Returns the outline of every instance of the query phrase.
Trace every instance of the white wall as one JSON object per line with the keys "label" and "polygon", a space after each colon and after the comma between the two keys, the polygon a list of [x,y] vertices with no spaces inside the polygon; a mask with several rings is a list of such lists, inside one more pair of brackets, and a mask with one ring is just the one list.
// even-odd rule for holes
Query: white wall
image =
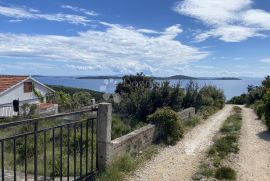
{"label": "white wall", "polygon": [[[19,97],[20,105],[21,105],[24,103],[30,103],[28,104],[34,103],[38,103],[40,102],[38,98],[34,93],[35,92],[24,93],[24,86],[23,82],[18,85],[14,87],[5,93],[1,95],[0,96],[0,116],[10,116],[14,115],[13,109],[13,105],[12,103],[14,99],[18,99]],[[31,80],[30,80],[26,82],[32,81],[32,82],[34,86],[43,96],[47,93],[51,92],[50,90],[43,86]]]}

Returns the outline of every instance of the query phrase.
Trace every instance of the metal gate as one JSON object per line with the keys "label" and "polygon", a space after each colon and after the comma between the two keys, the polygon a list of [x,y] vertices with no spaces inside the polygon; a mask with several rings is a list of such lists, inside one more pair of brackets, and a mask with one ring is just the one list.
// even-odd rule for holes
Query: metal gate
{"label": "metal gate", "polygon": [[2,180],[41,180],[95,180],[95,173],[97,170],[96,147],[96,113],[92,108],[90,108],[85,110],[69,113],[60,114],[46,117],[6,123],[0,125],[0,132],[1,176]]}

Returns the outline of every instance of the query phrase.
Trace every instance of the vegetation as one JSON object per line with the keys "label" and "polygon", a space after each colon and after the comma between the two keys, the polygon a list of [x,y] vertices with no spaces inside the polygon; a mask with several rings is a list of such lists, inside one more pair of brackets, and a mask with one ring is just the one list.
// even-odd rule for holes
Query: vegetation
{"label": "vegetation", "polygon": [[219,134],[214,138],[214,144],[209,148],[208,152],[207,157],[201,164],[197,173],[193,176],[193,180],[199,180],[211,178],[215,177],[216,179],[223,180],[236,180],[236,174],[235,170],[229,167],[229,161],[226,159],[229,155],[238,153],[239,150],[238,145],[238,141],[242,124],[241,108],[237,107],[234,107],[234,112],[231,116],[227,118],[224,123],[220,130]]}
{"label": "vegetation", "polygon": [[111,135],[112,139],[114,139],[120,137],[133,131],[139,128],[144,126],[146,124],[137,120],[129,118],[124,115],[113,113],[112,118],[112,131]]}
{"label": "vegetation", "polygon": [[[55,128],[55,160],[54,170],[55,169],[54,175],[59,177],[60,173],[60,136],[63,141],[62,145],[63,165],[62,163],[63,176],[67,176],[67,164],[68,142],[68,138],[70,139],[69,147],[70,157],[70,175],[74,175],[74,170],[73,166],[74,160],[73,156],[75,151],[77,155],[76,165],[77,165],[76,171],[78,175],[80,170],[79,166],[80,162],[79,156],[81,152],[79,145],[81,145],[82,151],[82,163],[86,163],[86,146],[90,151],[91,141],[95,142],[93,150],[96,151],[95,145],[96,144],[95,135],[93,140],[92,140],[90,131],[88,135],[89,138],[87,143],[86,134],[86,122],[88,118],[86,115],[82,115],[80,120],[83,121],[82,128],[82,132],[79,124],[71,129],[70,130],[70,135],[68,136],[68,131],[67,127],[63,127],[63,131],[61,135],[60,128]],[[27,144],[25,145],[24,136],[16,138],[16,159],[17,171],[22,172],[24,171],[24,162],[26,158],[28,163],[27,173],[33,173],[34,169],[34,138],[33,134],[27,135]],[[38,174],[43,175],[44,162],[43,154],[44,149],[46,150],[47,176],[52,175],[53,161],[52,154],[53,156],[52,150],[53,144],[52,146],[53,135],[52,130],[46,130],[46,141],[45,143],[44,137],[44,132],[39,133],[37,142],[38,160],[40,160],[38,163]],[[7,137],[25,133],[30,133],[34,131],[34,125],[27,123],[29,124],[17,125],[16,127],[8,128],[1,129],[0,136],[2,139]],[[6,141],[5,142],[4,152],[5,154],[5,167],[8,171],[13,169],[13,139]],[[44,129],[70,122],[70,120],[56,119],[58,120],[53,120],[43,121],[39,122],[39,129]],[[85,167],[83,167],[83,172],[85,172]],[[75,137],[74,130],[76,130],[76,135]],[[91,127],[91,123],[89,123],[89,127]],[[25,148],[27,153],[25,156]],[[80,138],[82,133],[82,139]],[[96,127],[95,123],[93,126]],[[94,135],[97,133],[93,132]],[[44,147],[45,144],[46,142],[46,147]]]}
{"label": "vegetation", "polygon": [[251,85],[247,87],[248,92],[247,93],[240,96],[241,97],[235,97],[233,98],[228,102],[233,103],[239,103],[239,102],[235,100],[239,100],[248,106],[255,109],[256,112],[259,118],[263,120],[270,131],[270,76],[268,76],[262,81],[262,85],[260,86],[251,86]]}
{"label": "vegetation", "polygon": [[235,170],[229,167],[220,167],[222,168],[218,168],[216,172],[215,177],[220,180],[235,180],[236,178],[236,174]]}
{"label": "vegetation", "polygon": [[32,118],[36,116],[36,112],[37,106],[36,104],[31,104],[25,103],[19,108],[21,108],[20,113],[21,114],[20,117],[23,118]]}
{"label": "vegetation", "polygon": [[148,115],[147,121],[150,122],[155,123],[160,127],[162,128],[163,132],[163,140],[164,140],[166,144],[174,144],[182,138],[184,133],[183,128],[182,124],[181,126],[181,121],[177,113],[167,107],[159,109],[155,112],[155,113],[149,116]]}
{"label": "vegetation", "polygon": [[105,173],[102,174],[97,177],[97,181],[120,181],[124,180],[125,176],[126,176],[131,172],[135,170],[144,163],[148,160],[149,160],[156,154],[157,154],[160,147],[161,146],[153,145],[149,147],[140,154],[134,155],[126,154],[122,156],[116,160],[106,169]]}
{"label": "vegetation", "polygon": [[46,85],[52,88],[53,90],[58,91],[62,91],[67,94],[72,95],[75,93],[80,92],[87,92],[93,96],[93,98],[95,98],[98,102],[102,101],[103,98],[102,97],[103,93],[101,92],[96,91],[92,90],[79,88],[69,87],[57,85]]}
{"label": "vegetation", "polygon": [[246,103],[246,94],[241,94],[240,96],[236,96],[232,98],[232,99],[227,102],[227,103],[232,104],[242,105]]}
{"label": "vegetation", "polygon": [[[91,99],[94,98],[98,100],[100,100],[100,94],[102,94],[103,93],[97,94],[99,93],[91,90],[74,88],[67,87],[61,86],[49,86],[52,88],[57,91],[53,97],[48,97],[48,102],[50,102],[57,103],[59,106],[59,111],[62,112],[66,112],[70,110],[75,110],[81,108],[79,107],[89,106],[91,103]],[[99,95],[96,97],[94,96]],[[93,95],[91,94],[92,92],[93,94]]]}
{"label": "vegetation", "polygon": [[187,85],[186,89],[181,88],[180,84],[171,85],[169,81],[155,82],[150,78],[145,76],[141,73],[141,74],[134,75],[124,76],[121,83],[118,84],[115,92],[122,97],[122,101],[118,104],[114,104],[115,111],[135,117],[140,120],[146,121],[148,115],[152,114],[159,108],[165,107],[169,107],[175,111],[179,111],[182,109],[189,107],[196,107],[197,110],[204,109],[212,109],[216,110],[221,108],[224,106],[225,100],[224,93],[220,90],[213,86],[206,86],[199,88],[198,84],[192,81]]}

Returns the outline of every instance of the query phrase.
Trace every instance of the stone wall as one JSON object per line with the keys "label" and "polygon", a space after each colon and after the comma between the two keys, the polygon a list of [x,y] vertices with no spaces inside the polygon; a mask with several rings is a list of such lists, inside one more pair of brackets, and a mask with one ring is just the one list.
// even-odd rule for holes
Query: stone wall
{"label": "stone wall", "polygon": [[183,119],[189,119],[187,118],[191,117],[195,116],[196,112],[195,114],[195,108],[194,107],[190,107],[190,108],[185,109],[179,112],[179,116]]}
{"label": "stone wall", "polygon": [[[121,137],[117,138],[113,140],[109,143],[109,148],[108,161],[109,163],[113,160],[126,153],[137,153],[142,150],[149,146],[154,142],[157,141],[161,132],[155,125],[150,124],[146,126],[145,126],[130,133]],[[179,112],[179,114],[182,119],[186,119],[195,115],[195,108],[189,108]]]}
{"label": "stone wall", "polygon": [[151,124],[150,124],[146,126],[145,126],[130,133],[121,137],[115,139],[110,142],[110,151],[109,156],[111,161],[127,152],[130,153],[137,153],[145,148],[150,145],[157,140],[159,136],[159,132],[156,126]]}

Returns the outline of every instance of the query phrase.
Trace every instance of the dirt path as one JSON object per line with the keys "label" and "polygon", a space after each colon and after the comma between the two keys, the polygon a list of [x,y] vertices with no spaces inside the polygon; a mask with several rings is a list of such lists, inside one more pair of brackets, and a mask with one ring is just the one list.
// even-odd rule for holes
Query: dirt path
{"label": "dirt path", "polygon": [[252,109],[242,107],[243,109],[243,126],[241,130],[241,136],[239,141],[240,147],[240,151],[237,158],[235,162],[235,167],[238,172],[238,180],[243,181],[270,181],[270,133],[266,131],[266,127],[262,123],[260,120],[258,120],[255,114]]}
{"label": "dirt path", "polygon": [[136,181],[162,181],[160,180],[169,181],[188,181],[196,170],[196,168],[199,164],[199,163],[208,147],[212,142],[212,138],[219,129],[224,121],[230,114],[232,109],[232,105],[226,105],[225,108],[215,114],[203,123],[199,125],[193,129],[179,142],[174,146],[168,147],[163,150],[152,160],[135,172],[131,178],[127,178],[127,180]]}

